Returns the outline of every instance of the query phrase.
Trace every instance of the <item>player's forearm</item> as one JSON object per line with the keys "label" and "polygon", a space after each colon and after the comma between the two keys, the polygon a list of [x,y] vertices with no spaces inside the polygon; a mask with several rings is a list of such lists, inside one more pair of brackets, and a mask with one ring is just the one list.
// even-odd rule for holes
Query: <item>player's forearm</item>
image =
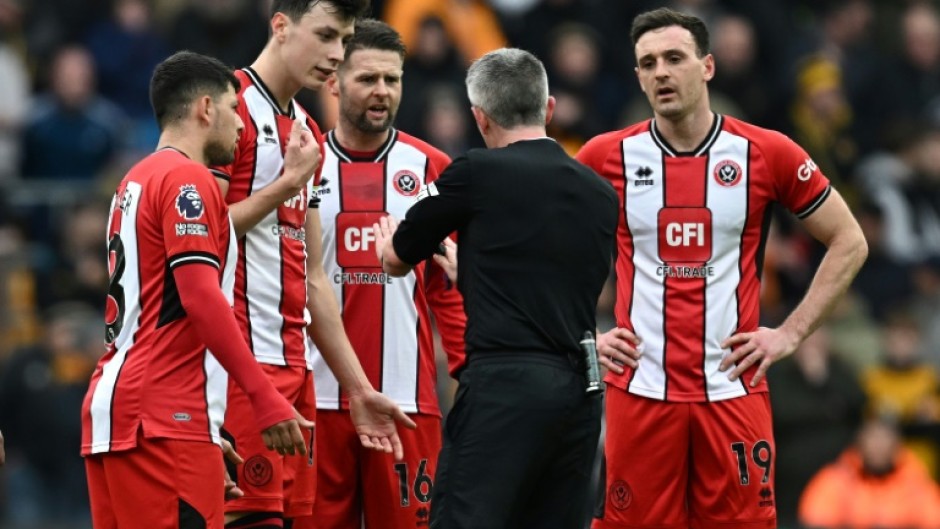
{"label": "player's forearm", "polygon": [[332,372],[336,377],[344,391],[351,396],[373,389],[347,337],[334,294],[330,288],[325,274],[321,272],[308,272],[308,308],[311,314],[312,323],[307,327],[308,334],[313,340]]}
{"label": "player's forearm", "polygon": [[299,194],[304,186],[293,186],[288,183],[289,179],[281,177],[264,188],[252,194],[241,201],[230,205],[229,209],[237,237],[241,237],[277,208],[281,204]]}
{"label": "player's forearm", "polygon": [[804,298],[780,327],[801,341],[811,334],[831,311],[839,299],[846,291],[868,255],[867,245],[860,232],[847,230],[832,240]]}
{"label": "player's forearm", "polygon": [[219,288],[217,271],[209,265],[191,264],[174,268],[174,275],[180,295],[180,300],[192,328],[222,366],[249,397],[260,431],[280,422],[294,418],[293,411],[290,406],[271,384],[244,342],[233,313]]}

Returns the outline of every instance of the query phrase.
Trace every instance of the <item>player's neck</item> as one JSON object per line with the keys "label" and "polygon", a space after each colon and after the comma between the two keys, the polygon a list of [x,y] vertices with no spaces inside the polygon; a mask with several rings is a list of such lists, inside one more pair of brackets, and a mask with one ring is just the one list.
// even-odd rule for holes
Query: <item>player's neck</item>
{"label": "player's neck", "polygon": [[289,70],[280,64],[269,42],[269,47],[265,48],[254,62],[251,67],[274,97],[281,110],[288,110],[291,101],[300,90],[302,86],[290,78]]}
{"label": "player's neck", "polygon": [[199,164],[207,165],[204,156],[204,139],[197,134],[193,134],[189,131],[175,128],[168,128],[161,133],[156,150],[167,149],[172,149],[180,152]]}
{"label": "player's neck", "polygon": [[335,136],[337,141],[343,148],[351,151],[366,152],[376,152],[387,141],[391,131],[390,129],[380,133],[364,132],[340,118],[335,129]]}
{"label": "player's neck", "polygon": [[677,119],[672,119],[657,115],[655,119],[657,131],[673,148],[680,152],[689,152],[694,150],[704,142],[711,129],[716,115],[707,107],[702,110],[688,114]]}

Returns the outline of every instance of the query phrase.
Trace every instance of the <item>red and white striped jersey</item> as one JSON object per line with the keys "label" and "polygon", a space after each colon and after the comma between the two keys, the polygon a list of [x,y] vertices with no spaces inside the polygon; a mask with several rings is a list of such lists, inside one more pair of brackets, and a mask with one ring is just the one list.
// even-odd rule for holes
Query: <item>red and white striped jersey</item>
{"label": "red and white striped jersey", "polygon": [[[320,176],[316,175],[299,195],[285,202],[265,217],[239,240],[239,258],[236,277],[235,306],[236,317],[258,362],[268,364],[310,367],[304,329],[311,319],[306,307],[306,266],[305,221],[312,191]],[[253,70],[247,68],[234,72],[241,83],[238,111],[245,125],[238,143],[234,162],[228,166],[213,168],[214,175],[230,181],[226,199],[227,204],[237,203],[274,182],[282,173],[286,147],[293,120],[300,116],[322,146],[322,134],[313,119],[293,99],[288,113],[281,111],[272,94]]]}
{"label": "red and white striped jersey", "polygon": [[594,138],[583,147],[577,158],[611,181],[619,195],[622,209],[618,232],[616,325],[632,330],[642,339],[640,366],[621,375],[607,374],[607,382],[640,396],[677,402],[716,401],[768,390],[765,381],[750,389],[756,365],[733,383],[717,367],[726,353],[719,344],[734,333],[757,330],[759,317],[760,276],[771,202],[779,202],[802,219],[811,214],[828,198],[832,187],[804,150],[784,135],[717,114],[712,128],[703,144],[693,152],[679,153],[658,134],[654,119]]}
{"label": "red and white striped jersey", "polygon": [[106,351],[96,367],[82,409],[82,455],[135,448],[137,433],[141,425],[147,436],[219,442],[219,433],[226,405],[227,374],[189,325],[172,272],[177,265],[198,262],[218,267],[222,289],[231,303],[236,256],[235,233],[218,186],[208,169],[172,149],[163,149],[140,161],[122,180],[112,202],[107,234],[110,284],[105,317]]}
{"label": "red and white striped jersey", "polygon": [[[319,196],[323,235],[324,268],[339,302],[346,332],[371,383],[408,413],[440,414],[437,397],[435,357],[429,308],[433,313],[452,372],[463,363],[465,319],[462,299],[455,286],[450,285],[443,271],[429,260],[421,264],[405,277],[395,278],[384,273],[375,252],[373,223],[387,214],[401,219],[425,186],[437,178],[450,161],[446,155],[422,141],[392,128],[388,140],[376,153],[356,153],[345,150],[339,145],[332,130],[327,137]],[[315,350],[314,369],[318,409],[336,409],[346,406],[337,381],[320,354]]]}

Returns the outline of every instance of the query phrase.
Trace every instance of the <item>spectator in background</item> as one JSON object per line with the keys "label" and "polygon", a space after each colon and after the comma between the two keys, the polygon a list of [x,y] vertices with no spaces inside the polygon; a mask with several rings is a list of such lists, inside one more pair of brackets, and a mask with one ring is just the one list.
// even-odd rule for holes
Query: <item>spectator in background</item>
{"label": "spectator in background", "polygon": [[938,447],[928,436],[940,426],[940,373],[931,365],[926,362],[922,353],[921,332],[913,315],[905,309],[897,309],[891,313],[883,331],[883,359],[880,365],[874,366],[863,373],[862,380],[868,399],[870,415],[894,420],[906,435],[908,445],[924,463],[932,474],[936,475],[938,464]]}
{"label": "spectator in background", "polygon": [[89,32],[85,40],[97,66],[100,93],[114,102],[129,116],[132,125],[129,146],[136,151],[149,153],[155,148],[159,135],[159,130],[153,118],[148,95],[151,74],[156,65],[170,54],[168,45],[154,27],[150,6],[146,0],[117,0],[114,4],[111,17],[95,25]]}
{"label": "spectator in background", "polygon": [[891,99],[895,100],[906,118],[917,118],[940,93],[940,16],[935,5],[925,1],[915,1],[909,3],[902,14],[900,31],[901,53],[894,61],[892,71],[886,77],[896,91]]}
{"label": "spectator in background", "polygon": [[821,327],[800,346],[791,358],[784,359],[769,374],[769,382],[773,388],[771,395],[773,414],[773,426],[777,447],[777,458],[775,482],[778,521],[781,527],[795,527],[797,520],[797,508],[801,492],[814,474],[827,463],[835,459],[850,442],[862,419],[865,395],[851,367],[831,352],[829,333],[827,327]]}
{"label": "spectator in background", "polygon": [[466,112],[467,104],[464,100],[466,94],[447,84],[441,84],[430,87],[427,91],[423,116],[422,130],[429,143],[435,146],[452,158],[462,155],[470,148],[477,146],[476,137],[470,134],[469,129],[471,125]]}
{"label": "spectator in background", "polygon": [[913,298],[911,306],[912,313],[917,320],[919,327],[922,331],[923,345],[926,360],[940,372],[940,257],[932,257],[921,262],[913,267],[912,276],[916,294]]}
{"label": "spectator in background", "polygon": [[20,145],[20,132],[29,107],[30,87],[30,78],[22,56],[16,48],[15,38],[22,32],[22,10],[14,0],[0,0],[0,94],[4,94],[0,99],[0,186],[7,186],[16,179],[19,167]]}
{"label": "spectator in background", "polygon": [[721,65],[711,83],[712,90],[721,94],[738,107],[738,111],[729,111],[733,116],[766,126],[769,115],[769,106],[771,102],[770,90],[765,77],[759,72],[756,60],[760,47],[756,37],[754,27],[748,19],[734,15],[722,15],[715,21],[713,52],[717,63]]}
{"label": "spectator in background", "polygon": [[598,33],[589,26],[574,21],[559,26],[549,36],[550,47],[546,63],[552,93],[557,101],[552,121],[548,126],[548,134],[561,144],[572,157],[588,139],[602,132],[619,126],[617,109],[622,108],[624,88],[601,69],[601,53]]}
{"label": "spectator in background", "polygon": [[901,444],[899,432],[893,424],[880,420],[869,420],[860,430],[854,445],[843,452],[837,461],[825,467],[812,479],[801,497],[799,509],[800,524],[807,529],[934,529],[940,525],[940,491],[920,461]]}
{"label": "spectator in background", "polygon": [[443,26],[454,42],[461,55],[465,66],[475,59],[487,52],[505,45],[506,39],[496,17],[485,0],[388,0],[382,18],[386,22],[400,32],[407,48],[412,48],[415,44],[422,22],[430,16],[437,17],[443,22]]}
{"label": "spectator in background", "polygon": [[268,40],[267,21],[264,6],[269,2],[258,2],[254,0],[199,0],[190,2],[187,7],[178,12],[170,30],[169,40],[172,48],[179,50],[185,49],[215,57],[230,66],[250,64]]}
{"label": "spectator in background", "polygon": [[88,199],[85,203],[77,205],[62,212],[57,232],[53,237],[53,250],[54,254],[47,267],[38,269],[37,301],[40,307],[48,307],[61,301],[78,301],[94,306],[100,305],[109,282],[107,263],[100,258],[101,250],[101,234],[107,231],[107,199],[99,200]]}
{"label": "spectator in background", "polygon": [[913,291],[908,268],[887,251],[885,216],[884,210],[876,204],[866,201],[856,208],[856,215],[869,247],[869,256],[856,277],[853,289],[860,297],[870,315],[878,322],[884,322],[893,310],[907,300]]}
{"label": "spectator in background", "polygon": [[19,349],[8,359],[0,373],[0,421],[9,436],[7,447],[11,458],[27,464],[14,476],[10,477],[11,511],[14,520],[25,525],[30,522],[50,522],[75,523],[88,519],[88,499],[83,462],[74,448],[80,445],[81,437],[80,409],[89,378],[102,347],[100,332],[101,314],[83,303],[62,303],[52,307],[45,313],[43,339],[38,345]]}
{"label": "spectator in background", "polygon": [[22,175],[28,179],[44,178],[87,182],[95,179],[114,158],[122,146],[124,115],[114,104],[97,93],[95,67],[91,56],[86,49],[76,46],[68,46],[58,51],[52,63],[50,77],[51,90],[38,98],[31,111],[23,136]]}
{"label": "spectator in background", "polygon": [[464,93],[463,82],[465,71],[462,58],[454,46],[440,18],[430,15],[420,22],[413,45],[409,47],[404,66],[404,78],[408,85],[408,90],[403,93],[397,124],[401,130],[424,137],[430,134],[424,124],[429,105],[435,104],[434,98],[447,90],[457,96],[463,114],[470,105]]}
{"label": "spectator in background", "polygon": [[849,203],[853,203],[853,188],[847,185],[858,153],[858,148],[850,133],[854,115],[844,90],[842,72],[838,63],[819,54],[803,59],[799,67],[796,78],[797,92],[790,113],[794,139],[803,146],[814,161],[846,198]]}

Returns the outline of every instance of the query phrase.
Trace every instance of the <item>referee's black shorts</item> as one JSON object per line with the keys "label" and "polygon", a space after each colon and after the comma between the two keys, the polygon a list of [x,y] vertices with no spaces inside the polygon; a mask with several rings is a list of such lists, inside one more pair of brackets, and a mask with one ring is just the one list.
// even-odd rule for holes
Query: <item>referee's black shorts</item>
{"label": "referee's black shorts", "polygon": [[580,529],[588,518],[590,481],[601,425],[601,397],[585,395],[585,373],[563,354],[529,353],[475,353],[462,373],[454,405],[445,422],[443,447],[439,457],[432,499],[431,528],[439,529]]}

